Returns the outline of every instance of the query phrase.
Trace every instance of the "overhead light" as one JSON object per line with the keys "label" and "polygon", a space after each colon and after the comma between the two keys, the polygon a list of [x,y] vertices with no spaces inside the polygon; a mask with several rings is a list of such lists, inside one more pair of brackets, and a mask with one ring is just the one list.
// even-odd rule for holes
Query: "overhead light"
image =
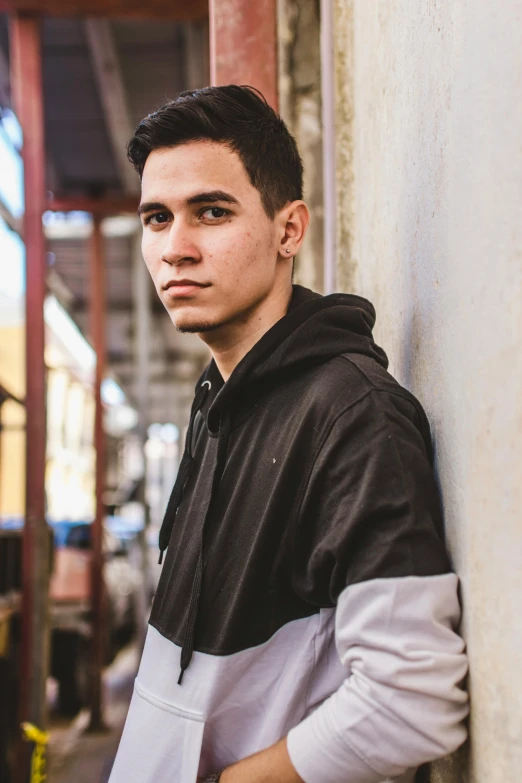
{"label": "overhead light", "polygon": [[92,233],[92,217],[90,213],[82,211],[60,212],[56,212],[47,210],[42,217],[42,221],[46,238],[50,240],[81,239],[86,239],[90,237]]}
{"label": "overhead light", "polygon": [[161,432],[161,439],[166,443],[176,443],[179,439],[179,428],[175,424],[171,423],[167,423],[162,425]]}
{"label": "overhead light", "polygon": [[162,424],[158,423],[152,423],[148,428],[147,434],[149,439],[154,440],[161,440],[162,436]]}
{"label": "overhead light", "polygon": [[2,109],[0,123],[13,145],[17,150],[21,150],[23,142],[23,136],[21,127],[15,114],[9,109]]}
{"label": "overhead light", "polygon": [[77,326],[54,296],[48,296],[45,301],[44,308],[44,318],[46,323],[58,339],[71,354],[84,370],[92,370],[96,364],[96,354]]}
{"label": "overhead light", "polygon": [[0,180],[0,195],[6,207],[15,218],[19,218],[24,212],[24,189],[23,166],[21,157],[12,139],[8,123],[7,128],[4,117],[1,118],[0,125],[0,170],[2,173]]}
{"label": "overhead light", "polygon": [[15,232],[11,231],[2,218],[0,218],[0,291],[13,298],[19,298],[23,296],[25,289],[25,247],[21,239]]}
{"label": "overhead light", "polygon": [[110,434],[116,437],[121,436],[135,428],[138,423],[138,415],[135,409],[128,405],[118,405],[105,409],[104,422],[105,430]]}
{"label": "overhead light", "polygon": [[101,226],[103,235],[110,238],[113,237],[127,237],[135,235],[141,224],[138,216],[124,215],[107,217],[103,220]]}
{"label": "overhead light", "polygon": [[103,379],[101,386],[101,396],[104,403],[111,406],[122,405],[126,402],[126,395],[118,384],[111,377]]}

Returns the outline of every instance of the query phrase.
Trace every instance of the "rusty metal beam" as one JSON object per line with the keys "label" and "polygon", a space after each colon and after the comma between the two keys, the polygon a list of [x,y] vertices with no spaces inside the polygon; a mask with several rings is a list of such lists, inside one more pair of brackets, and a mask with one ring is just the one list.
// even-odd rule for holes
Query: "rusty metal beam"
{"label": "rusty metal beam", "polygon": [[222,85],[232,83],[250,85],[260,90],[273,108],[278,109],[277,28],[277,0],[209,0],[211,81],[214,85]]}
{"label": "rusty metal beam", "polygon": [[127,158],[126,145],[133,133],[133,124],[131,120],[116,47],[109,20],[100,18],[89,18],[84,23],[88,44],[109,133],[120,178],[127,194],[139,193],[139,178]]}
{"label": "rusty metal beam", "polygon": [[106,371],[105,285],[103,240],[100,217],[95,215],[91,240],[90,270],[91,284],[90,315],[90,330],[92,342],[96,355],[95,384],[94,383],[95,405],[94,441],[96,458],[95,481],[96,508],[92,531],[91,604],[92,628],[91,671],[91,706],[90,729],[94,731],[104,730],[103,711],[103,702],[102,673],[104,654],[104,622],[103,543],[105,475],[105,436],[103,426],[103,409],[101,395],[101,385]]}
{"label": "rusty metal beam", "polygon": [[[23,157],[24,166],[25,212],[23,220],[26,252],[26,507],[23,543],[22,658],[20,706],[21,718],[44,728],[47,721],[45,689],[49,658],[49,619],[48,596],[49,570],[49,537],[45,517],[46,396],[44,350],[45,244],[42,226],[42,215],[45,203],[45,159],[40,25],[36,19],[15,16],[11,19],[10,36],[12,94],[14,99],[14,106],[24,134]],[[23,769],[27,762],[26,758],[20,762]]]}
{"label": "rusty metal beam", "polygon": [[139,204],[139,196],[95,199],[86,197],[78,197],[54,196],[47,200],[46,209],[57,212],[82,211],[89,212],[95,215],[104,216],[122,214],[136,214]]}
{"label": "rusty metal beam", "polygon": [[158,19],[164,21],[200,20],[205,18],[208,13],[208,7],[207,0],[148,0],[144,2],[140,0],[0,0],[0,12],[14,12],[27,13],[43,16],[95,16],[146,19]]}

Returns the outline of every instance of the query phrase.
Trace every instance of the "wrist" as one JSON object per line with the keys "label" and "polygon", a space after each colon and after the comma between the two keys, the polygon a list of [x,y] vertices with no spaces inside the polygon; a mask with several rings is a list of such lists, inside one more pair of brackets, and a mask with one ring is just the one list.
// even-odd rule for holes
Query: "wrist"
{"label": "wrist", "polygon": [[224,770],[219,771],[221,772],[215,773],[214,773],[204,778],[203,783],[220,783],[222,774]]}

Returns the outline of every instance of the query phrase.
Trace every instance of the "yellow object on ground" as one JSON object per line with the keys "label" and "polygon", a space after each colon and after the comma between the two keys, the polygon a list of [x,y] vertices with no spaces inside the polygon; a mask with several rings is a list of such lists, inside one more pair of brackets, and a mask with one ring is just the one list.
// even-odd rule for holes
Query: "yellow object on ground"
{"label": "yellow object on ground", "polygon": [[46,749],[49,739],[49,733],[42,731],[32,724],[25,722],[21,724],[25,739],[35,744],[32,756],[30,783],[45,783],[47,779],[46,766]]}

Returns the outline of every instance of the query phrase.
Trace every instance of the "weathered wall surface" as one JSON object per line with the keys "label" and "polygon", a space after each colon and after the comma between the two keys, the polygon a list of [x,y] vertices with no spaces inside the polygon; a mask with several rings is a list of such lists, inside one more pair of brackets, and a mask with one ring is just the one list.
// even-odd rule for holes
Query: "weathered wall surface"
{"label": "weathered wall surface", "polygon": [[518,783],[522,767],[522,86],[522,0],[453,0],[337,0],[336,48],[339,258],[338,279],[343,287],[372,299],[378,312],[376,336],[389,352],[392,372],[423,401],[431,421],[452,557],[461,579],[465,611],[464,624],[471,664],[471,744],[458,757],[436,767],[432,779],[445,782]]}
{"label": "weathered wall surface", "polygon": [[295,281],[318,291],[323,290],[323,182],[322,159],[321,104],[320,25],[319,0],[278,0],[278,37],[279,93],[280,113],[296,139],[304,166],[304,196],[311,212],[311,223],[304,243],[295,263]]}

